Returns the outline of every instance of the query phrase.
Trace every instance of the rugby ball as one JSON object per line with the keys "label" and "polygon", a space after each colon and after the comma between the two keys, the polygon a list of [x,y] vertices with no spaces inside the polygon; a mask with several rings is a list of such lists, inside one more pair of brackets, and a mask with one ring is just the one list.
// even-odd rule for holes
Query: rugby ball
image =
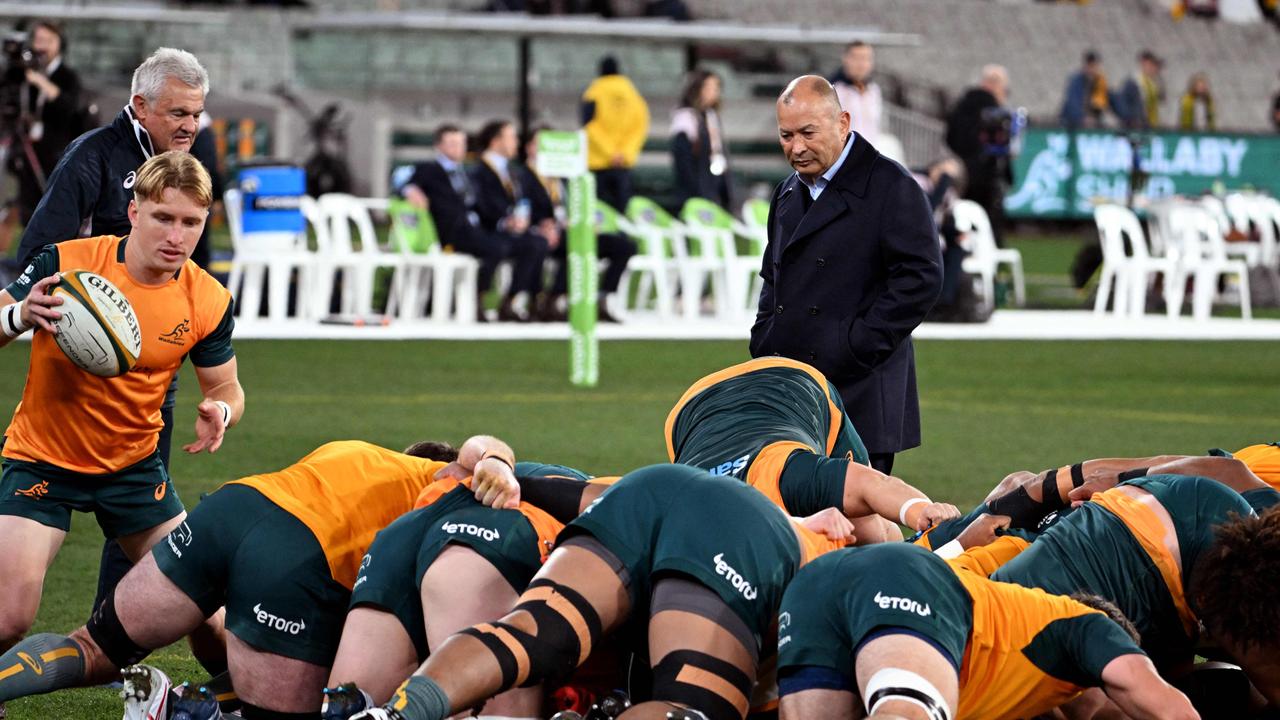
{"label": "rugby ball", "polygon": [[117,287],[101,275],[82,270],[63,271],[51,294],[63,298],[63,303],[56,308],[62,317],[54,324],[57,329],[54,339],[60,350],[79,368],[100,377],[115,377],[126,373],[136,364],[141,351],[141,332],[137,317],[129,301]]}

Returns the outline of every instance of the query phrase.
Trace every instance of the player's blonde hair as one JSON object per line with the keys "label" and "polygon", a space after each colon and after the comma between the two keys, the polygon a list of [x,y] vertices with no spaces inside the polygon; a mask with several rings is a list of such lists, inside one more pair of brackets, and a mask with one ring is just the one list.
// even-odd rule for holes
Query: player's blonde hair
{"label": "player's blonde hair", "polygon": [[173,188],[180,191],[207,209],[213,203],[213,194],[210,176],[201,163],[193,156],[186,152],[178,151],[169,151],[149,158],[137,171],[134,189],[134,196],[137,201],[161,202],[165,189]]}

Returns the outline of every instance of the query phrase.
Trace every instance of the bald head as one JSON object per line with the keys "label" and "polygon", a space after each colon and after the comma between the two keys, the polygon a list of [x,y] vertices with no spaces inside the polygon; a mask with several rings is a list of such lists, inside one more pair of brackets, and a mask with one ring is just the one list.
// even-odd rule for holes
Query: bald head
{"label": "bald head", "polygon": [[808,182],[821,175],[839,159],[849,134],[850,116],[841,109],[838,97],[828,81],[817,75],[805,75],[792,80],[776,101],[779,138],[784,152],[793,168]]}
{"label": "bald head", "polygon": [[1008,73],[1004,66],[996,64],[989,64],[982,68],[980,76],[980,85],[994,96],[1002,105],[1006,100],[1009,82]]}
{"label": "bald head", "polygon": [[826,105],[827,110],[838,116],[841,111],[839,99],[833,87],[825,78],[815,75],[805,75],[793,79],[784,90],[777,100],[779,106],[792,106],[798,104],[812,104],[818,106]]}

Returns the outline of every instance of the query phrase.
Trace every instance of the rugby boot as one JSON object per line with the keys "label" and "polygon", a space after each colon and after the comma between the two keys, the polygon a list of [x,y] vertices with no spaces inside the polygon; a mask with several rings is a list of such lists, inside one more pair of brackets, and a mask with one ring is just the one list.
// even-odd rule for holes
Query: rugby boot
{"label": "rugby boot", "polygon": [[224,718],[217,700],[213,693],[207,688],[203,686],[193,686],[188,683],[183,683],[181,697],[174,701],[170,720],[220,720]]}
{"label": "rugby boot", "polygon": [[346,683],[334,688],[324,688],[324,699],[321,711],[321,720],[347,720],[360,712],[370,708],[373,704],[367,695],[353,683]]}
{"label": "rugby boot", "polygon": [[121,671],[122,685],[120,695],[124,702],[123,720],[167,720],[171,704],[174,698],[172,692],[172,683],[164,672],[152,666],[140,664],[127,667]]}

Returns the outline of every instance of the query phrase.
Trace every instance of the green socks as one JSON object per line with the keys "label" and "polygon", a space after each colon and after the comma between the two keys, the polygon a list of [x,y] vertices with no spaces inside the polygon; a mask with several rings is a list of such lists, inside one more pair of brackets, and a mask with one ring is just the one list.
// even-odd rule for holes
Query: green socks
{"label": "green socks", "polygon": [[442,689],[432,679],[419,675],[414,675],[401,685],[385,708],[398,712],[404,720],[446,720],[450,715],[450,702]]}
{"label": "green socks", "polygon": [[47,633],[28,636],[0,657],[0,702],[31,695],[47,693],[63,688],[80,686],[83,682],[85,669],[84,659],[78,645],[68,637]]}

